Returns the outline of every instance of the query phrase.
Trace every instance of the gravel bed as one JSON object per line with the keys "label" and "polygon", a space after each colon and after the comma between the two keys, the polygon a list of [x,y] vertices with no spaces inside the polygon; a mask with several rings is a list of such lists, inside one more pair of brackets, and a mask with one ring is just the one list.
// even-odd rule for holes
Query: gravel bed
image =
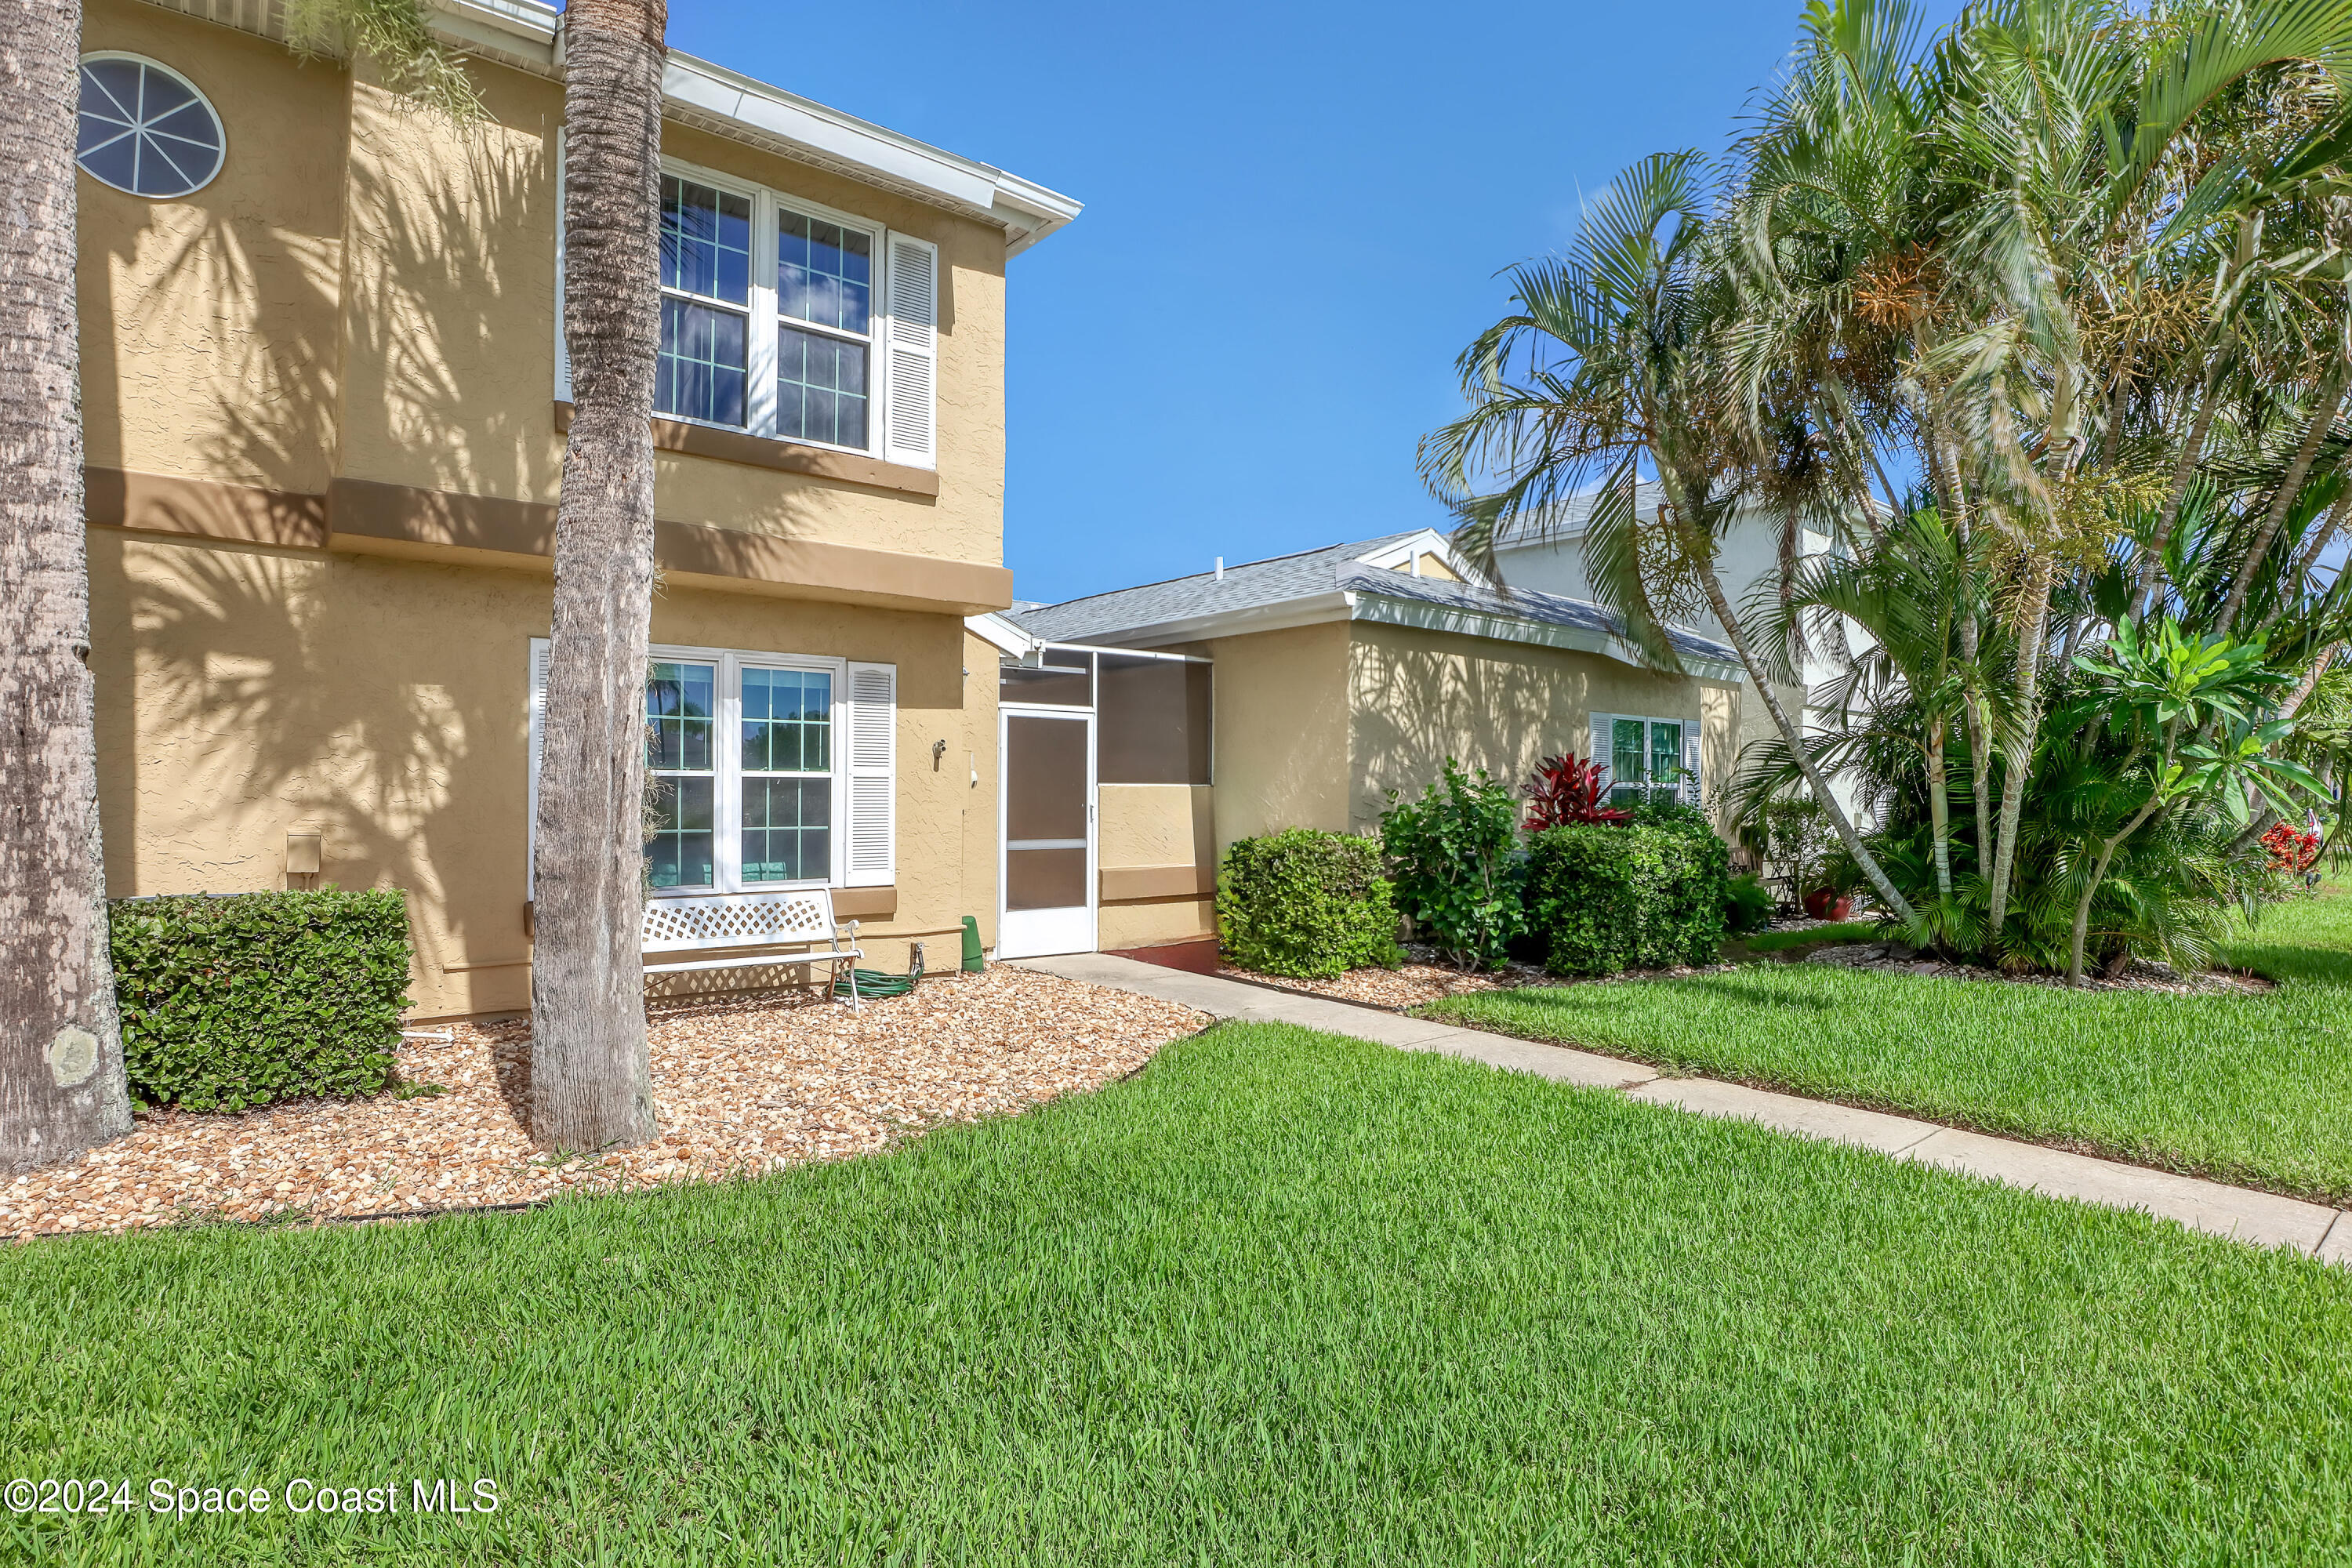
{"label": "gravel bed", "polygon": [[931,976],[910,996],[869,1001],[861,1014],[791,991],[657,1002],[648,1011],[659,1141],[600,1157],[559,1158],[533,1150],[520,1113],[529,1096],[529,1020],[457,1027],[455,1045],[404,1040],[398,1063],[403,1080],[444,1087],[442,1095],[292,1103],[234,1114],[142,1110],[132,1133],[68,1164],[0,1180],[0,1237],[123,1229],[190,1220],[323,1217],[529,1202],[579,1189],[614,1191],[740,1175],[874,1151],[927,1127],[1005,1113],[1109,1082],[1143,1066],[1162,1044],[1209,1021],[1184,1006],[1006,967]]}

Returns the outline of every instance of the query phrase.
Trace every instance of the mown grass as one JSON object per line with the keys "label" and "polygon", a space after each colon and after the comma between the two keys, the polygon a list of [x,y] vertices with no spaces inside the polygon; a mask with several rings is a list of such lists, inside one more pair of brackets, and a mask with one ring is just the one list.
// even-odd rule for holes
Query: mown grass
{"label": "mown grass", "polygon": [[0,1519],[0,1556],[40,1562],[1083,1563],[2304,1563],[2352,1559],[2352,1273],[2111,1213],[1535,1079],[1276,1026],[1225,1026],[1171,1048],[1136,1081],[1013,1120],[935,1133],[892,1154],[735,1185],[397,1226],[296,1231],[231,1228],[34,1244],[0,1257],[0,1400],[9,1475],[164,1476],[215,1484],[495,1478],[504,1506],[472,1518]]}
{"label": "mown grass", "polygon": [[1878,929],[1875,921],[1861,921],[1835,923],[1799,930],[1768,931],[1735,940],[1752,953],[1762,953],[1824,943],[1866,940],[1874,935]]}
{"label": "mown grass", "polygon": [[1633,1058],[1675,1072],[1719,1077],[1879,1107],[2339,1204],[2352,1201],[2352,893],[2335,887],[2273,907],[2231,953],[2231,962],[2280,982],[2271,994],[2182,996],[2129,992],[2092,994],[1777,963],[1673,980],[1465,995],[1423,1010],[1467,1025]]}

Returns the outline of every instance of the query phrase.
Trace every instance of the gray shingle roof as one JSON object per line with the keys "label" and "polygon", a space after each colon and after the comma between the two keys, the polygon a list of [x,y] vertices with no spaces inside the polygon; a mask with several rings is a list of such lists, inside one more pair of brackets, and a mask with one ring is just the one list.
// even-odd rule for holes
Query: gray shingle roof
{"label": "gray shingle roof", "polygon": [[[1006,616],[1032,635],[1049,641],[1084,643],[1111,637],[1143,627],[1306,600],[1346,591],[1538,626],[1563,627],[1609,638],[1622,637],[1622,622],[1613,613],[1590,602],[1528,590],[1502,590],[1361,564],[1362,557],[1413,536],[1417,530],[1227,568],[1222,580],[1212,572],[1010,613]],[[1689,631],[1669,633],[1679,652],[1695,659],[1728,664],[1738,659],[1732,647]]]}
{"label": "gray shingle roof", "polygon": [[1255,608],[1336,592],[1338,572],[1364,555],[1422,532],[1413,531],[1228,567],[1221,579],[1211,572],[1010,613],[1009,617],[1033,635],[1050,640],[1078,642],[1137,627],[1198,616]]}

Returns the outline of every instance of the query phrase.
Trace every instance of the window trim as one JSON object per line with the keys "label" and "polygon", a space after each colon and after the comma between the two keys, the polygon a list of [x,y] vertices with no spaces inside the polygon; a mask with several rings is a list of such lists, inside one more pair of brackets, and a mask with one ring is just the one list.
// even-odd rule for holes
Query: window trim
{"label": "window trim", "polygon": [[[883,460],[888,395],[882,362],[886,339],[888,228],[883,224],[709,167],[665,156],[661,161],[661,174],[688,180],[749,199],[751,203],[751,269],[747,353],[746,423],[739,426],[656,409],[655,417],[713,430],[784,442],[817,450]],[[857,341],[840,330],[783,317],[779,310],[780,213],[782,209],[858,231],[868,237],[872,249],[867,363],[867,445],[861,447],[779,433],[776,335],[783,321],[847,341]],[[731,311],[747,306],[660,287],[658,293]]]}
{"label": "window trim", "polygon": [[1597,710],[1588,717],[1588,731],[1593,721],[1605,718],[1612,723],[1612,744],[1608,756],[1593,758],[1606,769],[1609,776],[1607,805],[1615,805],[1614,793],[1620,787],[1644,790],[1646,799],[1660,786],[1646,778],[1634,784],[1622,784],[1614,775],[1613,722],[1620,721],[1638,721],[1643,724],[1643,752],[1645,774],[1649,759],[1656,755],[1653,725],[1668,724],[1678,726],[1682,742],[1677,752],[1676,769],[1684,775],[1672,784],[1674,801],[1697,805],[1704,803],[1691,797],[1690,773],[1681,759],[1688,756],[1691,741],[1704,722],[1700,718]]}
{"label": "window trim", "polygon": [[218,156],[209,175],[188,190],[168,197],[144,194],[114,184],[83,167],[78,153],[74,161],[76,170],[106,188],[144,202],[188,201],[217,180],[226,168],[230,152],[225,120],[210,96],[186,74],[161,60],[129,50],[100,49],[81,53],[77,58],[75,77],[76,88],[75,120],[79,125],[82,67],[95,61],[122,60],[161,72],[186,89],[209,117],[219,138]]}
{"label": "window trim", "polygon": [[[848,773],[842,748],[848,729],[846,658],[768,651],[656,644],[648,647],[647,660],[711,664],[717,667],[717,732],[714,737],[714,884],[658,889],[649,895],[656,900],[710,898],[717,895],[843,887],[846,868]],[[771,882],[746,882],[741,876],[742,773],[741,764],[741,672],[746,666],[826,673],[832,678],[828,742],[830,819],[827,869],[824,878]]]}

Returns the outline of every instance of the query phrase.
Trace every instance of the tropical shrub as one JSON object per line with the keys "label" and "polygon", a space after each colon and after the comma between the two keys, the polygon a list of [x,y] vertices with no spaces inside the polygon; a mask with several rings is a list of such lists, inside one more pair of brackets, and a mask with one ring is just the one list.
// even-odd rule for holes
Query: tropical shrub
{"label": "tropical shrub", "polygon": [[302,1097],[352,1098],[390,1088],[411,964],[404,899],[398,891],[326,889],[215,897],[201,895],[120,900],[110,906],[110,935],[128,1080],[133,1094],[145,1102],[225,1112]]}
{"label": "tropical shrub", "polygon": [[1473,781],[1448,757],[1442,784],[1430,785],[1418,802],[1399,803],[1393,791],[1381,819],[1381,845],[1401,907],[1423,934],[1459,969],[1493,969],[1503,963],[1507,944],[1525,929],[1516,801],[1507,787],[1480,770]]}
{"label": "tropical shrub", "polygon": [[1382,873],[1380,847],[1369,838],[1307,828],[1292,828],[1266,836],[1235,841],[1221,865],[1218,907],[1221,948],[1227,960],[1244,969],[1289,977],[1328,978],[1368,964],[1394,968],[1402,959],[1396,943],[1397,916],[1391,884]]}
{"label": "tropical shrub", "polygon": [[2262,835],[2259,841],[2269,857],[2272,869],[2300,873],[2309,870],[2317,859],[2321,838],[2317,832],[2298,828],[2284,820],[2274,824]]}
{"label": "tropical shrub", "polygon": [[1524,790],[1529,805],[1526,829],[1531,833],[1570,823],[1621,822],[1628,820],[1629,813],[1605,805],[1608,793],[1607,770],[1596,762],[1582,760],[1571,752],[1541,760]]}
{"label": "tropical shrub", "polygon": [[1549,829],[1531,839],[1527,897],[1531,926],[1546,942],[1545,966],[1554,973],[1572,975],[1714,963],[1718,955],[1727,923],[1728,848],[1713,832],[1695,833],[1680,819],[1669,817],[1623,826],[1572,825]]}
{"label": "tropical shrub", "polygon": [[1753,874],[1742,874],[1729,879],[1726,888],[1725,905],[1727,931],[1732,936],[1744,936],[1763,931],[1770,924],[1776,903],[1774,897]]}

